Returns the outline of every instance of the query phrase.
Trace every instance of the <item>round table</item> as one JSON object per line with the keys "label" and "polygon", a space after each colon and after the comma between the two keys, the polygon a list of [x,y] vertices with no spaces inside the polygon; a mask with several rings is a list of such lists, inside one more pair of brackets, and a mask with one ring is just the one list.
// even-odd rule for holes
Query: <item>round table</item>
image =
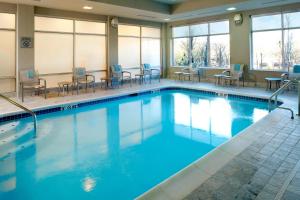
{"label": "round table", "polygon": [[272,84],[274,81],[275,85],[275,88],[278,89],[280,88],[280,84],[282,80],[281,78],[273,77],[266,77],[265,79],[267,83],[267,88],[265,89],[270,90],[272,89]]}

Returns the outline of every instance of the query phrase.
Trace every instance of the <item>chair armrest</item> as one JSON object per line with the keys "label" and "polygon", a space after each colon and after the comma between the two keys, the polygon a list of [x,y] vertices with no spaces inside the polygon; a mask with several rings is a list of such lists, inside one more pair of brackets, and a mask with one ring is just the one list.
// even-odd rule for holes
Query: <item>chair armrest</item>
{"label": "chair armrest", "polygon": [[45,87],[46,89],[46,84],[47,86],[46,81],[44,78],[39,78],[39,83],[40,85],[42,81],[43,83],[43,84]]}
{"label": "chair armrest", "polygon": [[122,74],[126,74],[126,73],[130,75],[131,78],[131,72],[127,71],[122,71]]}
{"label": "chair armrest", "polygon": [[152,71],[156,71],[160,72],[162,70],[158,69],[153,68],[149,69]]}
{"label": "chair armrest", "polygon": [[91,74],[86,74],[86,80],[88,77],[92,77],[93,82],[95,82],[95,76]]}
{"label": "chair armrest", "polygon": [[230,70],[224,70],[222,73],[222,74],[229,75],[230,75]]}
{"label": "chair armrest", "polygon": [[282,73],[281,76],[282,79],[285,80],[289,78],[289,77],[288,73]]}

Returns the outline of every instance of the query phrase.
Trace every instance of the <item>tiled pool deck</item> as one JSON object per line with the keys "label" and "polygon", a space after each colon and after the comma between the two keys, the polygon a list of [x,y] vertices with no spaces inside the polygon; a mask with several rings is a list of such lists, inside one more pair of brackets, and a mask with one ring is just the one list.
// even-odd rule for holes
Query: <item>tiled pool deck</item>
{"label": "tiled pool deck", "polygon": [[[298,116],[293,120],[290,119],[290,113],[283,110],[275,110],[261,120],[246,129],[240,134],[183,170],[165,181],[145,194],[138,198],[143,199],[223,199],[300,199],[300,120]],[[63,97],[56,97],[45,99],[41,97],[27,97],[24,104],[30,108],[35,109],[47,106],[52,106],[69,103],[129,93],[149,89],[172,86],[178,86],[236,94],[250,96],[262,97],[266,98],[272,94],[264,89],[244,87],[244,88],[215,86],[214,84],[204,83],[176,82],[163,79],[161,83],[155,83],[144,85],[133,85],[131,88],[127,86],[119,89],[102,90],[98,89],[95,93],[82,93],[78,95],[71,95]],[[280,96],[285,105],[294,109],[296,114],[297,98],[296,93],[291,92],[287,92]],[[0,99],[0,117],[20,110]]]}

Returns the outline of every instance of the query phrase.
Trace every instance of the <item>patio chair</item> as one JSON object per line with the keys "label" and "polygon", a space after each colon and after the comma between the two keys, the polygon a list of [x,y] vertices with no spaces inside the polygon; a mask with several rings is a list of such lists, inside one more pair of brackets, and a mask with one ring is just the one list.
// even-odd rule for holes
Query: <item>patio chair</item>
{"label": "patio chair", "polygon": [[190,67],[186,67],[181,70],[182,72],[181,77],[182,75],[183,80],[186,80],[187,77],[189,81],[190,81],[193,75],[192,74],[192,69]]}
{"label": "patio chair", "polygon": [[[288,73],[284,73],[281,75],[282,81],[281,85],[282,83],[282,85],[286,83],[286,82],[291,80],[293,81],[298,80],[299,82],[300,78],[300,65],[294,65],[293,68],[292,72]],[[294,84],[293,83],[293,88],[296,88]],[[290,89],[289,87],[288,89]]]}
{"label": "patio chair", "polygon": [[160,83],[160,80],[161,72],[159,68],[152,68],[150,64],[144,63],[146,64],[142,64],[142,72],[144,75],[146,79],[146,75],[149,75],[150,80],[150,84],[152,79],[153,78],[158,78],[158,79]]}
{"label": "patio chair", "polygon": [[224,76],[223,78],[225,82],[225,85],[228,81],[230,85],[231,84],[233,83],[231,82],[236,82],[238,87],[240,86],[240,80],[244,78],[244,64],[232,64],[230,68],[229,75]]}
{"label": "patio chair", "polygon": [[124,84],[125,81],[129,81],[130,82],[130,86],[132,86],[132,79],[131,72],[127,71],[125,71],[123,70],[121,65],[117,64],[110,66],[111,73],[111,77],[113,82],[117,82],[118,86],[121,82],[121,84]]}
{"label": "patio chair", "polygon": [[43,90],[45,99],[47,98],[47,89],[46,80],[39,77],[39,76],[38,72],[32,69],[28,69],[30,70],[24,70],[20,71],[20,77],[19,75],[20,81],[20,86],[21,90],[22,102],[24,102],[24,92],[25,90],[29,90],[38,91],[38,95],[39,95],[41,90]]}
{"label": "patio chair", "polygon": [[293,70],[290,74],[289,72],[288,78],[291,80],[300,80],[300,64],[299,65],[295,65],[293,66]]}
{"label": "patio chair", "polygon": [[194,81],[196,76],[197,79],[199,83],[201,81],[201,77],[204,77],[205,75],[205,70],[202,68],[196,67],[198,68],[194,68],[190,69],[191,74],[191,78],[193,82]]}
{"label": "patio chair", "polygon": [[93,92],[95,92],[95,76],[90,74],[87,74],[86,69],[83,67],[73,68],[73,87],[75,87],[78,95],[80,86],[85,86],[86,92],[88,87],[93,87]]}

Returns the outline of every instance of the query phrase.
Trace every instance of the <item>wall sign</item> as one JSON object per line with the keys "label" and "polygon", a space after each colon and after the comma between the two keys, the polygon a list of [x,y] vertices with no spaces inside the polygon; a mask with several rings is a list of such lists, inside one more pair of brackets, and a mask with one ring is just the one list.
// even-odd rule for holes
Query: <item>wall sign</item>
{"label": "wall sign", "polygon": [[28,37],[21,37],[20,43],[20,47],[23,48],[32,48],[33,47],[33,43],[32,40],[33,42],[32,38]]}

